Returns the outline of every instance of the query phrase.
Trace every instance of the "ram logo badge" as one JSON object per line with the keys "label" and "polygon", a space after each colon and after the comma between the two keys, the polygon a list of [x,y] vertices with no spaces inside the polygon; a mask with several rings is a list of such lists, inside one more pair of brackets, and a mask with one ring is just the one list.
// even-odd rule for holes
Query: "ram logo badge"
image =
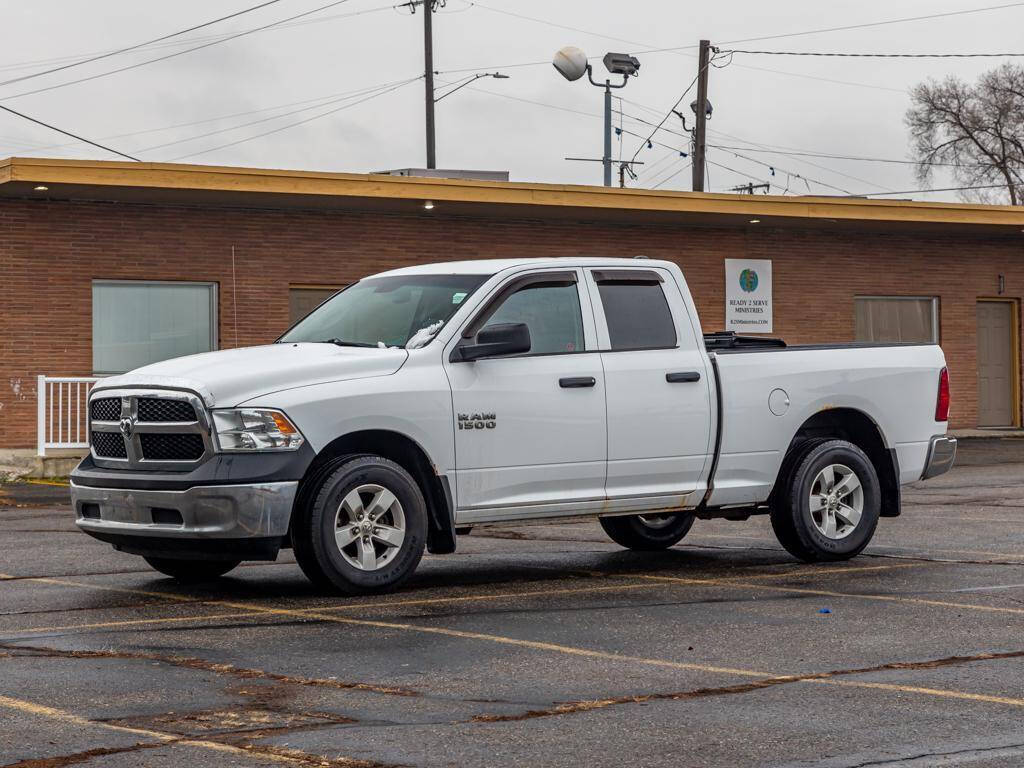
{"label": "ram logo badge", "polygon": [[496,413],[490,413],[458,414],[458,428],[461,430],[478,429],[494,429],[496,426]]}

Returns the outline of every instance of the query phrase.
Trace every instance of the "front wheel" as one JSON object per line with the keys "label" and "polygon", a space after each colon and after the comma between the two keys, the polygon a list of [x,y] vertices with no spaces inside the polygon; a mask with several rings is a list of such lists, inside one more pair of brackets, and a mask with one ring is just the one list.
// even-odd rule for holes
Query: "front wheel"
{"label": "front wheel", "polygon": [[196,583],[213,580],[229,572],[239,565],[241,561],[237,560],[195,560],[162,558],[145,556],[144,560],[154,569],[183,583]]}
{"label": "front wheel", "polygon": [[669,513],[626,516],[599,517],[600,525],[612,540],[624,547],[639,551],[654,551],[666,549],[676,544],[688,533],[694,522],[694,515],[687,513]]}
{"label": "front wheel", "polygon": [[382,592],[393,588],[411,575],[421,559],[426,541],[427,515],[424,497],[414,479],[399,464],[379,456],[365,455],[346,460],[324,475],[303,509],[296,510],[299,520],[293,531],[294,553],[301,568],[314,583],[330,586],[344,594],[361,594]]}
{"label": "front wheel", "polygon": [[778,496],[771,510],[771,523],[779,541],[790,554],[803,561],[834,561],[852,558],[861,552],[871,540],[879,519],[881,499],[879,482],[876,470],[867,455],[858,446],[843,440],[825,440],[811,442],[802,448],[787,476],[782,478]]}

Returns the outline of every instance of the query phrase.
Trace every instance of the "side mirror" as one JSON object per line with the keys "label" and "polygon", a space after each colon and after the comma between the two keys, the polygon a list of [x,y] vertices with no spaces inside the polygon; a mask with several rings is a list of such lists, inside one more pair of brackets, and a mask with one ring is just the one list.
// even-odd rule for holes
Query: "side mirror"
{"label": "side mirror", "polygon": [[471,361],[486,357],[514,355],[529,352],[532,346],[529,328],[525,323],[494,324],[478,332],[475,343],[462,343],[453,350],[452,361]]}

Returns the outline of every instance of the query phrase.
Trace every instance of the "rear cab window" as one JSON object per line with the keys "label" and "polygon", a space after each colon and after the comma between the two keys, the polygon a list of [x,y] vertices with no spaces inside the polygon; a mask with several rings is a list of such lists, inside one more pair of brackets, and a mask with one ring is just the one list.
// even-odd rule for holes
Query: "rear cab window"
{"label": "rear cab window", "polygon": [[617,351],[676,348],[678,341],[674,318],[664,291],[662,278],[658,273],[650,270],[593,270],[592,275],[597,286],[608,330],[610,350]]}

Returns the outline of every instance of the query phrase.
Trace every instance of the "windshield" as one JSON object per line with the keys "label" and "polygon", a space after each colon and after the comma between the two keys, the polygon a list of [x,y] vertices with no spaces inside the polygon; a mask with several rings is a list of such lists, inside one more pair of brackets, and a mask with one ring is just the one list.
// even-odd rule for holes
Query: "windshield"
{"label": "windshield", "polygon": [[351,285],[322,304],[282,336],[279,342],[319,342],[358,346],[378,346],[414,348],[426,345],[441,329],[468,296],[490,276],[486,275],[429,275],[425,274],[370,278]]}

